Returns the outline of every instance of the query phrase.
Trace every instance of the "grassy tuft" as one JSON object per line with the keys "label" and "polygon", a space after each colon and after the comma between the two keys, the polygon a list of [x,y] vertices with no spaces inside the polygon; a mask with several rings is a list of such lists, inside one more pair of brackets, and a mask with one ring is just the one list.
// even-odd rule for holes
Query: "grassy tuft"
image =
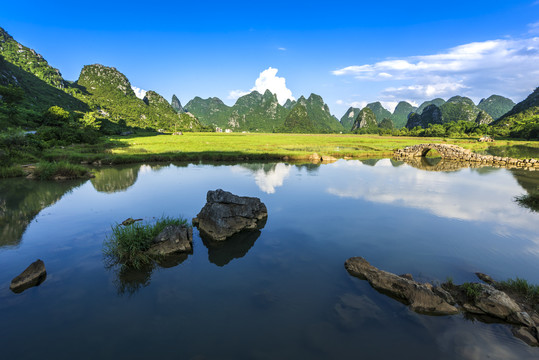
{"label": "grassy tuft", "polygon": [[481,285],[477,283],[472,283],[466,282],[461,285],[461,287],[464,291],[468,299],[469,300],[473,300],[475,301],[477,299],[481,292]]}
{"label": "grassy tuft", "polygon": [[509,279],[505,281],[500,282],[498,285],[499,288],[504,291],[509,292],[523,296],[527,300],[535,303],[539,303],[539,285],[534,285],[527,282],[529,281],[517,277],[516,279]]}
{"label": "grassy tuft", "polygon": [[59,162],[41,162],[37,164],[34,173],[34,177],[41,180],[48,180],[52,179],[56,177],[63,177],[72,179],[84,177],[88,174],[88,170],[84,167],[80,165],[72,164],[65,161]]}
{"label": "grassy tuft", "polygon": [[150,248],[153,238],[159,234],[166,226],[173,225],[187,225],[187,220],[180,218],[174,218],[163,216],[155,221],[155,223],[144,223],[136,222],[131,225],[126,226],[118,224],[112,227],[112,234],[104,241],[104,255],[111,265],[120,264],[140,270],[143,266],[151,264],[152,260],[145,252]]}

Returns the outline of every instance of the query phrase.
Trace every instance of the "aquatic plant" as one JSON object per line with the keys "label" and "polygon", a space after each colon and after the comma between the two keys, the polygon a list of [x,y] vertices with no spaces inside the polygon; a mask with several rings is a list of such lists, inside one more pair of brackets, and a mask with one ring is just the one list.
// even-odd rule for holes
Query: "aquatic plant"
{"label": "aquatic plant", "polygon": [[187,225],[187,220],[180,218],[175,218],[163,216],[152,223],[145,223],[135,222],[130,225],[115,224],[112,228],[112,234],[105,239],[103,252],[106,260],[110,266],[121,264],[133,268],[140,269],[144,266],[152,263],[152,259],[146,252],[150,247],[154,238],[166,227],[170,225]]}

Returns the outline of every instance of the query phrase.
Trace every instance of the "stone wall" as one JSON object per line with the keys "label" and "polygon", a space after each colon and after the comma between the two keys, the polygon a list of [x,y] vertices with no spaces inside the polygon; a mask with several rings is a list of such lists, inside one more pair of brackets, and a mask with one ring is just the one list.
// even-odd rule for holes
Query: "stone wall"
{"label": "stone wall", "polygon": [[495,166],[513,168],[520,168],[528,170],[539,170],[539,161],[535,159],[519,159],[507,157],[503,157],[488,155],[483,155],[475,153],[468,149],[465,149],[459,146],[450,144],[421,144],[417,145],[409,146],[403,149],[399,149],[394,152],[394,159],[403,160],[419,157],[424,157],[431,149],[435,149],[440,155],[442,159],[463,162],[475,163],[479,165],[488,166]]}

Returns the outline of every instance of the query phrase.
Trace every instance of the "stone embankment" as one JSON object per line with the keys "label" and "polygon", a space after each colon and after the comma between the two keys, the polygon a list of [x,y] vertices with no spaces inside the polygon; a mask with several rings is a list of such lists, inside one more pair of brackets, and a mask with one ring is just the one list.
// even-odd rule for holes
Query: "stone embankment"
{"label": "stone embankment", "polygon": [[520,168],[528,170],[539,170],[539,161],[536,159],[518,159],[514,158],[489,155],[483,155],[475,153],[468,149],[465,149],[459,146],[450,144],[420,144],[418,145],[408,146],[403,149],[399,149],[394,152],[394,158],[401,160],[405,160],[420,157],[424,157],[431,150],[436,150],[440,155],[442,159],[463,162],[475,163],[486,166],[495,166],[513,168]]}

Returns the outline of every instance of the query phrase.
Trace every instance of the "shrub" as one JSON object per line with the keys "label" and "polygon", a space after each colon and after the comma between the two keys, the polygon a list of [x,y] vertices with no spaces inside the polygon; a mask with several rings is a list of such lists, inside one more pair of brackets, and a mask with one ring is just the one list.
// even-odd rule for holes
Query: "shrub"
{"label": "shrub", "polygon": [[37,164],[34,173],[34,177],[41,180],[48,180],[52,179],[57,176],[69,178],[80,178],[85,176],[88,174],[88,170],[84,167],[80,165],[73,164],[63,161],[61,162],[41,162]]}

